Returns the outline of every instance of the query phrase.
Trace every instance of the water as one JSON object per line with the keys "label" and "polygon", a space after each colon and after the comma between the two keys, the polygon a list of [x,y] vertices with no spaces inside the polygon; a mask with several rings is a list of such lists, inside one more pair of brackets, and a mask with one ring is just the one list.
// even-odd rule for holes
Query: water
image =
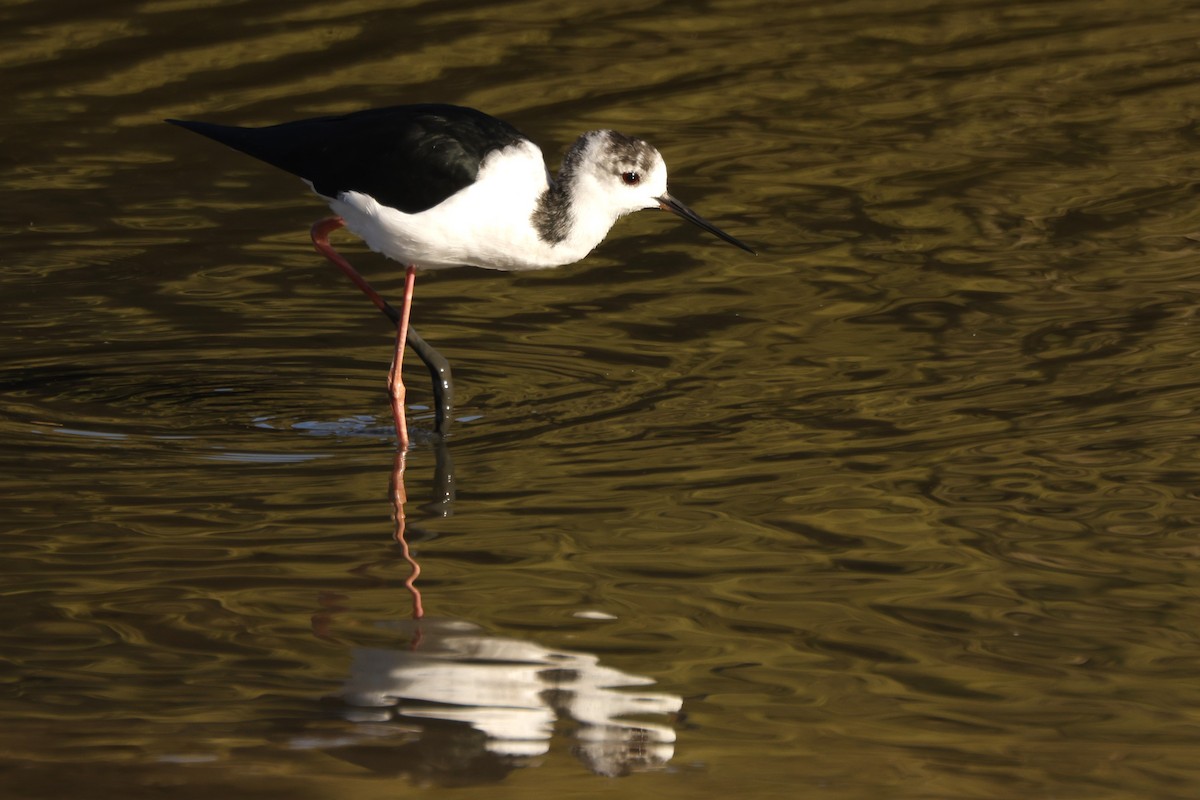
{"label": "water", "polygon": [[[0,607],[3,797],[376,797],[449,795],[465,785],[498,797],[1191,798],[1197,793],[1197,528],[1200,516],[1195,327],[1200,13],[1188,2],[519,3],[60,2],[0,4],[6,109],[0,183],[7,191],[0,283],[0,444],[5,602]],[[294,179],[159,122],[169,116],[254,124],[361,107],[428,100],[466,103],[505,117],[537,139],[553,164],[581,130],[605,125],[650,138],[666,155],[675,195],[763,252],[755,259],[661,213],[629,217],[585,263],[538,275],[459,270],[420,276],[414,319],[456,368],[459,417],[445,449],[428,437],[432,412],[415,409],[416,447],[396,464],[383,388],[391,340],[385,320],[309,247],[306,229],[323,211]],[[402,272],[344,239],[343,248],[385,295],[396,296]],[[411,371],[412,403],[430,402],[420,371]]]}

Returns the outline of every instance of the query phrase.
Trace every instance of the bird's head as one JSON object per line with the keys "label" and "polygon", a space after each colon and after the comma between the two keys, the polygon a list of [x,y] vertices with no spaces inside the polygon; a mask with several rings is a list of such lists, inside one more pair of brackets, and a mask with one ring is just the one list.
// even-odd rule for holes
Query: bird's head
{"label": "bird's head", "polygon": [[572,198],[594,209],[607,211],[613,220],[628,213],[649,208],[660,208],[671,212],[748,252],[754,252],[750,247],[703,219],[667,192],[667,170],[665,162],[658,150],[645,141],[610,130],[597,130],[583,134],[564,160],[563,172],[570,176]]}

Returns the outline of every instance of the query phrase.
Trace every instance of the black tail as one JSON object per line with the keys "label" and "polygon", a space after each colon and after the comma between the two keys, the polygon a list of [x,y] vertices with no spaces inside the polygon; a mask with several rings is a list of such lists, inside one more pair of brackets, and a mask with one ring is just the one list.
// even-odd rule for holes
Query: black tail
{"label": "black tail", "polygon": [[475,181],[482,159],[491,151],[525,139],[513,126],[474,110],[455,106],[427,104],[367,110],[339,116],[320,117],[258,128],[230,126],[204,122],[170,119],[166,120],[304,179],[321,195],[332,199],[349,190],[365,193],[384,205],[412,214],[431,208]]}
{"label": "black tail", "polygon": [[307,167],[312,163],[311,158],[312,143],[296,137],[294,131],[289,135],[282,135],[272,127],[256,128],[233,126],[197,121],[168,119],[164,121],[202,135],[229,147],[307,180],[314,179]]}

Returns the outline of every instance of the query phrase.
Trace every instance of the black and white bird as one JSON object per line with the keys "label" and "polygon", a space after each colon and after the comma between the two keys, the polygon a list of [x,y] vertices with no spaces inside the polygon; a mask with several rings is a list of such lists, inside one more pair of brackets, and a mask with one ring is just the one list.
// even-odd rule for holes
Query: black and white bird
{"label": "black and white bird", "polygon": [[[417,352],[433,376],[438,433],[444,432],[451,405],[452,385],[448,363],[408,325],[416,268],[433,269],[466,265],[501,270],[543,269],[577,262],[597,247],[620,216],[652,207],[670,211],[743,250],[754,252],[748,245],[715,227],[668,193],[666,164],[658,151],[647,142],[608,129],[583,133],[566,154],[556,177],[549,176],[540,148],[511,125],[474,109],[442,104],[418,104],[375,109],[254,128],[181,120],[167,120],[298,176],[330,206],[336,216],[315,223],[311,232],[314,247],[349,276],[398,327],[396,350],[389,378],[392,411],[401,448],[408,447],[401,365],[406,343]],[[344,226],[374,250],[407,266],[405,291],[399,312],[384,300],[328,242],[329,233]]]}

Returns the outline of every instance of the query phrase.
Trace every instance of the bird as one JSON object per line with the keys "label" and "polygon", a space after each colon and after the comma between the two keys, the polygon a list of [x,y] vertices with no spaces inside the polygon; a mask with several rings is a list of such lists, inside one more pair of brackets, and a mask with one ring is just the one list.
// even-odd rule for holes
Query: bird
{"label": "bird", "polygon": [[[607,129],[584,132],[565,153],[557,176],[549,174],[540,148],[511,124],[473,108],[437,103],[423,103],[362,110],[344,114],[321,116],[261,127],[246,127],[183,119],[165,120],[299,177],[332,209],[334,215],[314,223],[309,231],[315,249],[347,275],[397,327],[397,337],[387,385],[400,449],[408,450],[410,440],[404,412],[405,391],[400,369],[406,344],[416,352],[431,373],[436,404],[435,432],[445,435],[454,390],[449,363],[409,325],[416,270],[468,266],[507,271],[547,269],[580,261],[599,245],[620,217],[644,209],[664,209],[748,253],[756,250],[707,221],[667,191],[667,166],[659,151],[644,140]],[[329,242],[329,234],[343,227],[363,240],[370,249],[406,266],[405,285],[399,310],[383,299]]]}

